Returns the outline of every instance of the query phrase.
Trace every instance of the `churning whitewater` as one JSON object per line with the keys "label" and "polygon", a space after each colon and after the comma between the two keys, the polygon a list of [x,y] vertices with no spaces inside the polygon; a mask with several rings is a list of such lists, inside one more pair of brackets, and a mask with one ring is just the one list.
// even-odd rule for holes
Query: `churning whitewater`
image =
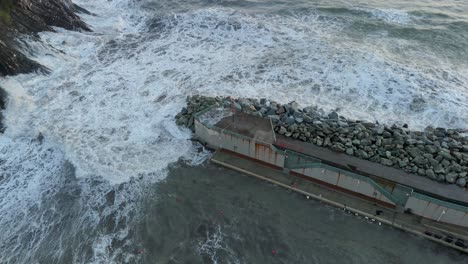
{"label": "churning whitewater", "polygon": [[[433,46],[414,36],[431,28],[423,25],[432,19],[437,24],[442,18],[426,8],[419,12],[391,7],[381,8],[356,2],[348,5],[339,2],[339,8],[299,1],[289,9],[286,3],[275,5],[260,1],[243,4],[232,1],[216,4],[203,1],[184,1],[80,0],[75,2],[95,14],[81,16],[94,32],[74,32],[58,29],[56,33],[41,33],[41,41],[27,39],[29,56],[52,70],[50,75],[30,74],[0,79],[0,84],[10,95],[4,115],[6,130],[0,141],[0,253],[0,263],[38,263],[38,259],[57,259],[57,263],[101,263],[138,261],[139,255],[131,253],[135,246],[134,234],[129,229],[139,213],[137,205],[149,184],[165,179],[168,165],[182,158],[190,164],[198,165],[208,154],[194,151],[189,131],[176,126],[173,118],[184,105],[186,96],[196,94],[259,98],[266,97],[283,103],[295,101],[302,105],[316,105],[327,111],[336,110],[345,117],[390,123],[407,124],[414,129],[423,129],[426,125],[462,128],[468,128],[468,50],[459,48],[459,54],[447,48],[448,44],[436,39]],[[468,36],[467,29],[457,25],[468,25],[468,19],[461,14],[453,17],[445,13],[448,22],[439,23],[458,31],[453,36],[466,44]],[[206,242],[197,250],[210,251]],[[215,236],[210,243],[220,243]]]}

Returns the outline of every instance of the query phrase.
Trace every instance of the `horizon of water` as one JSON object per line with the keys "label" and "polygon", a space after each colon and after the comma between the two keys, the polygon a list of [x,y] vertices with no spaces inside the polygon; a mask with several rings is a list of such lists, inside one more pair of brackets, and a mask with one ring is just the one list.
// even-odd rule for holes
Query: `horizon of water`
{"label": "horizon of water", "polygon": [[[0,228],[5,231],[0,234],[0,262],[33,263],[39,259],[51,259],[79,263],[111,262],[127,254],[121,250],[135,242],[131,230],[141,217],[141,201],[147,198],[149,187],[168,177],[168,165],[180,159],[199,164],[208,154],[198,153],[189,140],[190,132],[175,125],[174,116],[185,104],[185,96],[197,94],[260,98],[267,97],[283,103],[295,101],[304,106],[316,105],[327,111],[335,110],[349,118],[410,125],[414,130],[430,126],[468,128],[468,3],[456,0],[440,2],[431,0],[408,1],[328,1],[314,0],[292,1],[184,1],[80,0],[75,2],[96,15],[80,15],[94,32],[74,32],[62,30],[41,33],[41,41],[26,39],[25,53],[52,70],[50,75],[26,74],[0,79],[0,86],[10,94],[4,115],[6,130],[0,139]],[[127,262],[136,261],[131,254]]]}

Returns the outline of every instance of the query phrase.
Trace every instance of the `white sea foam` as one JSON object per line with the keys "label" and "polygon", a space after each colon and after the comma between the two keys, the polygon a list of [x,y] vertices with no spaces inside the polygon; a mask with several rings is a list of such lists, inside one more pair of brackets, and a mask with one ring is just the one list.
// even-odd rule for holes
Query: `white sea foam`
{"label": "white sea foam", "polygon": [[[153,32],[141,31],[146,22],[136,14],[121,12],[109,19],[103,17],[118,8],[131,9],[122,1],[110,2],[99,17],[85,17],[93,25],[94,33],[61,32],[41,34],[45,42],[65,51],[61,53],[42,48],[35,58],[53,70],[51,76],[37,76],[25,75],[15,78],[17,86],[26,91],[34,103],[32,109],[7,110],[8,133],[18,133],[14,127],[28,127],[29,133],[41,133],[62,145],[67,158],[76,166],[79,178],[97,174],[114,183],[124,182],[131,178],[164,167],[190,149],[189,134],[174,126],[173,117],[184,104],[185,96],[190,94],[229,95],[248,97],[270,97],[281,102],[297,101],[303,105],[316,104],[328,111],[338,108],[345,116],[385,122],[405,122],[418,129],[429,124],[440,126],[461,126],[468,121],[462,114],[468,103],[467,95],[460,93],[459,84],[435,77],[432,72],[398,64],[364,46],[358,47],[335,37],[339,26],[319,20],[316,16],[288,17],[251,15],[224,8],[209,8],[158,18],[163,26]],[[468,77],[457,76],[464,87]],[[96,3],[82,2],[87,7],[95,8]]]}
{"label": "white sea foam", "polygon": [[240,263],[240,261],[236,254],[233,250],[229,248],[225,241],[225,235],[222,231],[221,227],[217,226],[214,233],[206,233],[206,237],[200,240],[198,246],[197,250],[199,254],[209,256],[211,263],[215,264],[219,263],[219,254],[227,254],[226,259],[227,263]]}
{"label": "white sea foam", "polygon": [[227,108],[221,106],[216,109],[212,109],[215,111],[209,111],[199,116],[200,121],[205,124],[212,126],[216,124],[224,118],[234,115],[231,109]]}
{"label": "white sea foam", "polygon": [[[59,210],[39,210],[42,197],[58,195],[69,179],[61,177],[68,159],[76,169],[77,209],[75,232],[69,236],[86,236],[86,231],[99,227],[102,220],[110,217],[125,224],[105,234],[95,234],[92,261],[114,263],[122,252],[108,249],[114,239],[128,245],[126,222],[134,211],[145,181],[153,182],[164,178],[167,165],[181,157],[197,165],[205,159],[205,155],[193,150],[188,130],[177,128],[173,117],[184,105],[186,95],[198,94],[262,98],[266,97],[282,102],[296,101],[305,106],[314,104],[327,110],[338,109],[344,116],[390,123],[407,123],[413,128],[422,128],[427,125],[466,127],[468,123],[468,77],[466,68],[458,70],[442,64],[432,68],[423,68],[410,64],[402,65],[389,54],[376,51],[372,46],[350,42],[340,33],[342,24],[321,19],[315,14],[293,17],[285,17],[248,14],[225,8],[200,9],[177,14],[161,11],[158,19],[160,26],[151,30],[146,28],[146,19],[152,16],[139,8],[139,1],[100,1],[82,0],[77,2],[98,15],[83,16],[95,32],[71,32],[58,29],[58,33],[41,33],[43,43],[31,42],[36,60],[52,69],[49,76],[31,74],[1,79],[0,83],[11,95],[5,114],[7,129],[0,141],[1,157],[0,169],[6,176],[0,183],[0,209],[2,213],[0,242],[11,241],[6,247],[10,259],[32,260],[34,253],[61,218]],[[109,205],[105,195],[115,190],[115,202]],[[41,144],[33,140],[40,132],[49,143]],[[33,235],[27,246],[23,236],[16,238],[13,233]],[[74,255],[75,262],[91,261],[86,256]],[[211,240],[206,249],[219,240],[215,237]],[[41,215],[48,214],[50,223]]]}
{"label": "white sea foam", "polygon": [[382,20],[388,23],[403,24],[409,24],[412,20],[410,15],[406,12],[405,11],[391,8],[387,9],[371,9],[369,10],[372,15],[378,19]]}
{"label": "white sea foam", "polygon": [[194,166],[198,166],[202,164],[212,156],[213,152],[212,152],[208,150],[203,146],[199,143],[196,143],[196,148],[192,148],[191,150],[181,157],[182,161],[183,159],[187,165]]}
{"label": "white sea foam", "polygon": [[375,19],[377,19],[385,22],[390,24],[405,25],[406,25],[412,22],[412,18],[409,13],[406,12],[402,10],[391,8],[380,8],[360,7],[355,7],[351,9],[355,10],[365,12]]}
{"label": "white sea foam", "polygon": [[[18,258],[23,254],[33,253],[45,238],[44,234],[49,227],[54,225],[60,218],[60,213],[53,208],[44,211],[41,201],[43,196],[56,194],[63,182],[54,178],[55,174],[60,174],[64,164],[63,154],[45,145],[39,145],[35,142],[21,141],[13,141],[5,137],[0,137],[0,209],[2,216],[0,220],[0,226],[2,230],[0,234],[0,262],[6,262]],[[33,221],[29,221],[34,214]],[[55,217],[46,217],[53,214]]]}
{"label": "white sea foam", "polygon": [[[129,234],[129,227],[137,210],[137,203],[146,187],[162,179],[166,175],[166,171],[159,171],[145,176],[140,180],[134,180],[119,186],[112,185],[107,181],[88,179],[75,179],[72,166],[67,161],[61,147],[46,140],[42,142],[38,139],[10,139],[6,137],[0,137],[0,210],[3,214],[0,218],[0,263],[35,263],[40,260],[50,262],[49,256],[53,256],[57,259],[72,258],[75,263],[119,263],[124,255],[129,262],[138,257],[133,253],[134,246]],[[91,249],[92,255],[84,254]],[[82,241],[92,241],[91,245]],[[118,244],[117,249],[112,246]]]}

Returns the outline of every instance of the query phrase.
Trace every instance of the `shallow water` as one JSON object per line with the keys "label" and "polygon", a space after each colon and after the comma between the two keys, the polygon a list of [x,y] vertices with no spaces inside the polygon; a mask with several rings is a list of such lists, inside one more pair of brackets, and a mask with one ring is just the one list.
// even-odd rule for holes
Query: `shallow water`
{"label": "shallow water", "polygon": [[[164,196],[157,198],[168,174],[167,167],[180,159],[195,165],[201,163],[208,154],[198,153],[189,140],[190,132],[175,126],[174,116],[184,105],[187,94],[226,95],[276,99],[281,102],[297,101],[303,105],[317,105],[326,111],[337,110],[341,115],[386,123],[407,123],[413,129],[423,129],[426,125],[468,128],[468,4],[462,0],[436,1],[324,1],[318,0],[286,1],[236,1],[76,0],[80,4],[97,15],[81,15],[94,32],[73,32],[57,29],[56,33],[41,33],[42,42],[25,38],[25,52],[52,70],[50,75],[31,74],[0,78],[0,86],[11,95],[4,114],[7,128],[0,141],[0,263],[73,263],[152,262],[145,255],[131,254],[139,243],[146,252],[155,245],[143,237],[140,222],[146,222],[149,228],[162,236],[152,240],[169,242],[155,250],[150,257],[167,259],[171,250],[170,237],[155,223],[147,221],[145,215],[158,213],[163,223],[172,217],[171,207],[164,207]],[[261,257],[261,252],[252,246],[243,252],[232,239],[226,239],[235,254],[224,257],[224,261],[252,262]],[[343,250],[357,259],[367,257],[366,253],[353,250],[360,247],[369,248],[365,241],[356,241],[356,248],[349,249],[334,238],[328,247]],[[289,242],[287,252],[315,260],[305,246]],[[367,233],[368,228],[344,217],[348,227],[342,234]],[[421,242],[429,249],[413,253],[415,257],[445,251],[413,238],[416,249]],[[284,230],[279,237],[291,240],[305,241],[295,230]],[[204,219],[204,210],[184,210],[185,218]],[[186,249],[178,258],[206,258],[204,254]],[[264,219],[261,215],[244,215],[243,221],[250,223]],[[317,262],[325,262],[336,255],[325,250]],[[244,225],[237,225],[238,230],[220,229],[224,233],[245,233]],[[323,221],[297,217],[302,227],[309,221]],[[274,196],[265,191],[265,202],[270,203]],[[375,238],[381,232],[387,236],[394,233],[376,229]],[[280,230],[280,226],[272,223],[268,225],[271,230]],[[200,199],[208,199],[212,194],[207,190]],[[290,203],[299,206],[301,199],[292,199]],[[168,183],[181,177],[176,175],[167,178]],[[278,211],[266,209],[263,214],[270,215]],[[231,197],[238,192],[232,189],[225,197]],[[398,253],[389,240],[386,246]],[[408,240],[407,234],[395,233]],[[207,229],[219,230],[215,224]],[[266,187],[258,183],[258,191]],[[291,262],[297,258],[287,255]],[[329,224],[327,230],[337,228]]]}

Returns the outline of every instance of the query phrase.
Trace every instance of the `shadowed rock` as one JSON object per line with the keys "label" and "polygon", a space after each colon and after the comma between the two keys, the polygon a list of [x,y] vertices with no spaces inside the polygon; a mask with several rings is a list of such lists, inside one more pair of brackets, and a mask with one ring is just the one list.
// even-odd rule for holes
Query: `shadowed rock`
{"label": "shadowed rock", "polygon": [[38,37],[37,33],[44,31],[54,31],[53,27],[61,27],[70,30],[79,30],[90,31],[89,27],[74,13],[76,12],[87,13],[86,10],[74,4],[69,0],[44,0],[40,1],[26,0],[2,0],[0,4],[0,76],[10,75],[14,75],[22,73],[28,73],[37,70],[47,73],[49,71],[36,62],[26,57],[18,48],[18,42],[14,40],[22,34],[30,35],[34,37]]}
{"label": "shadowed rock", "polygon": [[27,73],[35,71],[40,71],[44,73],[48,73],[49,71],[47,68],[32,60],[28,58],[23,54],[15,49],[8,46],[0,41],[0,76],[10,75],[14,75],[22,73]]}
{"label": "shadowed rock", "polygon": [[[0,111],[4,110],[5,108],[7,97],[7,95],[5,91],[1,86],[0,88]],[[4,132],[4,128],[2,124],[3,124],[3,113],[0,112],[0,133],[2,133]]]}

